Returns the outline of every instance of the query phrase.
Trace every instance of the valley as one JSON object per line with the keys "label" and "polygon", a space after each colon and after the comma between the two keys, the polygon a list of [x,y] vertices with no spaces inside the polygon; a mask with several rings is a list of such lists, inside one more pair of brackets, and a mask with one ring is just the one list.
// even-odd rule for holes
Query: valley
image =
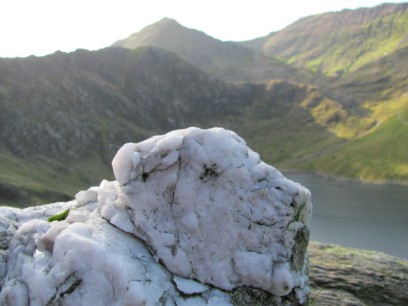
{"label": "valley", "polygon": [[278,32],[247,42],[223,42],[197,30],[185,28],[176,21],[166,18],[104,49],[96,51],[78,50],[71,53],[58,52],[42,57],[0,58],[0,203],[19,207],[71,199],[77,191],[99,183],[103,179],[112,180],[111,161],[118,148],[126,142],[137,142],[153,135],[191,126],[205,127],[220,126],[236,131],[267,162],[281,169],[294,169],[365,181],[408,184],[408,55],[408,3],[381,5],[377,7],[329,13],[304,18]]}

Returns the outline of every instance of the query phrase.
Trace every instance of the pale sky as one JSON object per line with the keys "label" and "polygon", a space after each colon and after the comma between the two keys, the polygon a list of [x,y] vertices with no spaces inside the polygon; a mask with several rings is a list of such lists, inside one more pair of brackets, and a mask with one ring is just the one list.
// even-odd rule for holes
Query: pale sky
{"label": "pale sky", "polygon": [[[285,0],[281,1],[265,0],[151,0],[0,0],[0,57],[25,57],[31,55],[41,56],[60,50],[66,52],[74,51],[79,48],[91,50],[95,50],[109,46],[116,41],[124,38],[165,17],[173,18],[186,27],[201,30],[209,35],[222,40],[246,40],[266,35],[271,32],[281,29],[300,18],[306,16],[331,11],[337,11],[347,8],[370,7],[383,3],[376,0]],[[408,2],[396,0],[391,2],[396,3]]]}

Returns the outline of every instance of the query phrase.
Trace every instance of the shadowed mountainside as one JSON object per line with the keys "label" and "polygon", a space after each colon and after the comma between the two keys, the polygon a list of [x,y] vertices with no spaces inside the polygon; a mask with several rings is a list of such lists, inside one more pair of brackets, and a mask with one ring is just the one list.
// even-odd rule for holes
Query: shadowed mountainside
{"label": "shadowed mountainside", "polygon": [[97,52],[79,51],[67,54],[59,53],[40,58],[12,59],[0,59],[0,157],[2,193],[1,201],[22,202],[28,199],[53,201],[59,197],[48,197],[43,194],[61,194],[72,197],[74,193],[87,185],[99,183],[102,178],[111,178],[110,163],[119,146],[130,141],[139,141],[153,134],[193,125],[217,125],[220,116],[236,116],[240,106],[248,102],[233,86],[211,78],[171,53],[156,48],[142,48],[135,51],[116,48],[109,48]]}
{"label": "shadowed mountainside", "polygon": [[[313,107],[325,100],[343,107],[339,102],[331,100],[316,89],[290,82],[272,81],[267,84],[250,84],[232,85],[210,77],[172,53],[151,46],[132,50],[117,48],[109,48],[94,52],[81,50],[66,54],[60,52],[40,58],[31,57],[24,59],[0,59],[0,105],[2,109],[0,116],[1,131],[0,136],[0,172],[1,201],[16,205],[68,199],[81,189],[93,184],[97,184],[103,179],[111,179],[110,163],[115,152],[123,143],[139,141],[151,135],[193,125],[202,127],[221,126],[232,128],[244,135],[248,125],[259,127],[258,122],[267,125],[261,129],[266,131],[275,130],[284,135],[292,132],[295,137],[297,123],[283,126],[279,119],[297,112],[300,119],[308,122],[302,131],[315,137],[305,137],[303,142],[309,150],[315,147],[313,141],[319,140],[319,146],[326,139],[337,140],[330,132],[326,132],[321,126],[330,128],[330,122],[317,122],[312,115]],[[316,92],[318,96],[312,107],[305,104]],[[255,149],[266,149],[261,154],[267,154],[268,148],[255,143]],[[289,139],[281,145],[284,149],[292,143]],[[273,154],[267,159],[275,160],[277,156]]]}

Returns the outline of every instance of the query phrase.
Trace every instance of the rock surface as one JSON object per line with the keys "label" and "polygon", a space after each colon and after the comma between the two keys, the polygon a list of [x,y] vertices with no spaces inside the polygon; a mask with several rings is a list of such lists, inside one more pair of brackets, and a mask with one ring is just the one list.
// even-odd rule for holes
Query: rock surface
{"label": "rock surface", "polygon": [[[112,162],[117,182],[103,181],[100,186],[78,193],[74,201],[24,209],[0,208],[1,243],[0,264],[1,289],[0,305],[76,305],[83,304],[106,305],[253,305],[255,300],[264,305],[296,305],[305,303],[309,292],[305,253],[309,236],[309,224],[311,211],[310,194],[305,188],[284,178],[276,169],[261,162],[258,155],[249,149],[243,140],[233,132],[220,129],[203,130],[192,128],[154,137],[139,144],[125,144]],[[66,220],[47,222],[48,217],[70,208]]]}
{"label": "rock surface", "polygon": [[[287,180],[275,169],[262,163],[257,155],[245,146],[245,142],[234,133],[219,129],[207,131],[189,129],[154,138],[139,144],[127,144],[119,152],[113,163],[117,182],[103,181],[100,186],[79,192],[73,201],[21,209],[0,207],[0,305],[256,305],[363,305],[408,305],[408,261],[377,253],[314,243],[309,244],[311,293],[309,301],[305,300],[309,292],[306,274],[305,254],[308,238],[307,228],[310,215],[310,200],[308,191],[299,185]],[[48,222],[48,217],[70,210],[65,220]],[[201,252],[189,251],[187,246],[198,248]],[[185,261],[179,260],[177,253],[184,253]],[[232,207],[234,212],[226,213],[226,207]],[[252,208],[246,210],[243,201]],[[268,203],[275,209],[268,211]],[[289,285],[289,289],[282,288],[282,284]],[[231,242],[226,234],[230,230]],[[213,212],[211,219],[206,212]]]}
{"label": "rock surface", "polygon": [[381,253],[377,252],[360,250],[333,245],[324,245],[316,243],[311,243],[308,248],[310,263],[309,275],[312,289],[310,305],[328,306],[335,305],[353,305],[358,306],[381,305],[408,305],[408,261]]}
{"label": "rock surface", "polygon": [[[196,281],[172,275],[153,259],[146,247],[142,242],[119,230],[92,214],[95,209],[95,203],[90,203],[71,211],[66,222],[56,222],[45,226],[55,230],[65,228],[66,234],[58,238],[58,243],[53,246],[55,250],[65,246],[65,250],[85,237],[77,232],[75,237],[73,225],[80,215],[89,220],[84,224],[92,224],[92,219],[98,219],[99,226],[93,225],[92,235],[99,238],[93,240],[90,246],[86,240],[81,242],[95,249],[89,256],[77,243],[65,256],[66,260],[59,262],[57,258],[51,263],[51,253],[45,249],[30,255],[30,245],[32,250],[35,243],[32,232],[23,229],[23,224],[46,224],[47,217],[68,208],[75,208],[76,201],[23,209],[0,207],[0,304],[5,305],[29,305],[29,298],[32,305],[39,305],[47,299],[49,305],[78,305],[93,302],[102,305],[123,305],[125,300],[133,298],[130,294],[118,295],[129,290],[136,290],[140,296],[134,302],[154,294],[156,290],[163,293],[158,299],[157,294],[145,305],[217,305],[291,305],[291,301],[277,301],[275,297],[265,291],[253,288],[240,288],[227,292],[200,283]],[[354,305],[408,305],[408,261],[379,253],[311,242],[308,248],[310,261],[309,274],[312,289],[308,306]],[[39,283],[35,281],[52,280],[53,276],[58,276],[48,289],[49,282]],[[35,265],[36,275],[29,276]],[[158,288],[157,284],[162,285],[164,289]],[[82,257],[72,260],[82,253]],[[69,274],[73,269],[77,273]],[[121,264],[127,266],[120,269]],[[70,243],[66,237],[71,237]]]}
{"label": "rock surface", "polygon": [[116,179],[123,187],[123,197],[113,201],[106,201],[101,211],[102,216],[118,227],[141,238],[150,247],[157,258],[173,273],[227,290],[242,286],[249,286],[263,289],[279,296],[287,295],[295,289],[298,299],[304,301],[308,291],[305,258],[305,252],[309,237],[309,225],[311,214],[310,192],[298,184],[284,178],[280,172],[260,160],[259,155],[247,147],[245,142],[233,132],[218,128],[207,130],[192,128],[155,137],[139,144],[126,144],[118,152],[113,161],[113,168]]}
{"label": "rock surface", "polygon": [[[95,212],[96,202],[88,203],[71,211],[66,221],[47,224],[46,218],[67,208],[75,208],[77,201],[28,208],[23,210],[0,207],[0,277],[1,281],[0,304],[5,305],[30,305],[53,305],[79,305],[87,302],[93,305],[126,305],[126,301],[130,301],[129,305],[143,305],[143,299],[147,300],[147,305],[297,305],[289,300],[281,301],[265,291],[253,288],[240,288],[227,292],[205,285],[193,280],[171,275],[166,269],[154,260],[146,247],[140,240],[117,229],[99,217]],[[330,245],[323,245],[312,242],[308,248],[310,263],[311,298],[307,305],[328,305],[408,305],[408,261],[382,254]],[[43,230],[53,228],[46,236],[51,240],[53,236],[59,236],[54,244],[41,243],[47,240],[39,230],[40,224],[44,226]],[[50,253],[51,248],[54,254],[62,254],[62,259]],[[86,219],[85,223],[78,221]]]}

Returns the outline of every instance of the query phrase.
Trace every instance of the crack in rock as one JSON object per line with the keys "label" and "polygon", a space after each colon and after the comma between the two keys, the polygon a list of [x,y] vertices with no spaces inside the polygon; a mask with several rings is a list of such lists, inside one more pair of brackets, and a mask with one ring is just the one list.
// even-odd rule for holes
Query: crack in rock
{"label": "crack in rock", "polygon": [[74,272],[73,274],[69,275],[67,279],[65,280],[63,284],[61,284],[57,290],[56,294],[53,296],[47,304],[47,306],[50,306],[61,305],[66,295],[72,294],[82,283],[82,280],[77,278]]}

